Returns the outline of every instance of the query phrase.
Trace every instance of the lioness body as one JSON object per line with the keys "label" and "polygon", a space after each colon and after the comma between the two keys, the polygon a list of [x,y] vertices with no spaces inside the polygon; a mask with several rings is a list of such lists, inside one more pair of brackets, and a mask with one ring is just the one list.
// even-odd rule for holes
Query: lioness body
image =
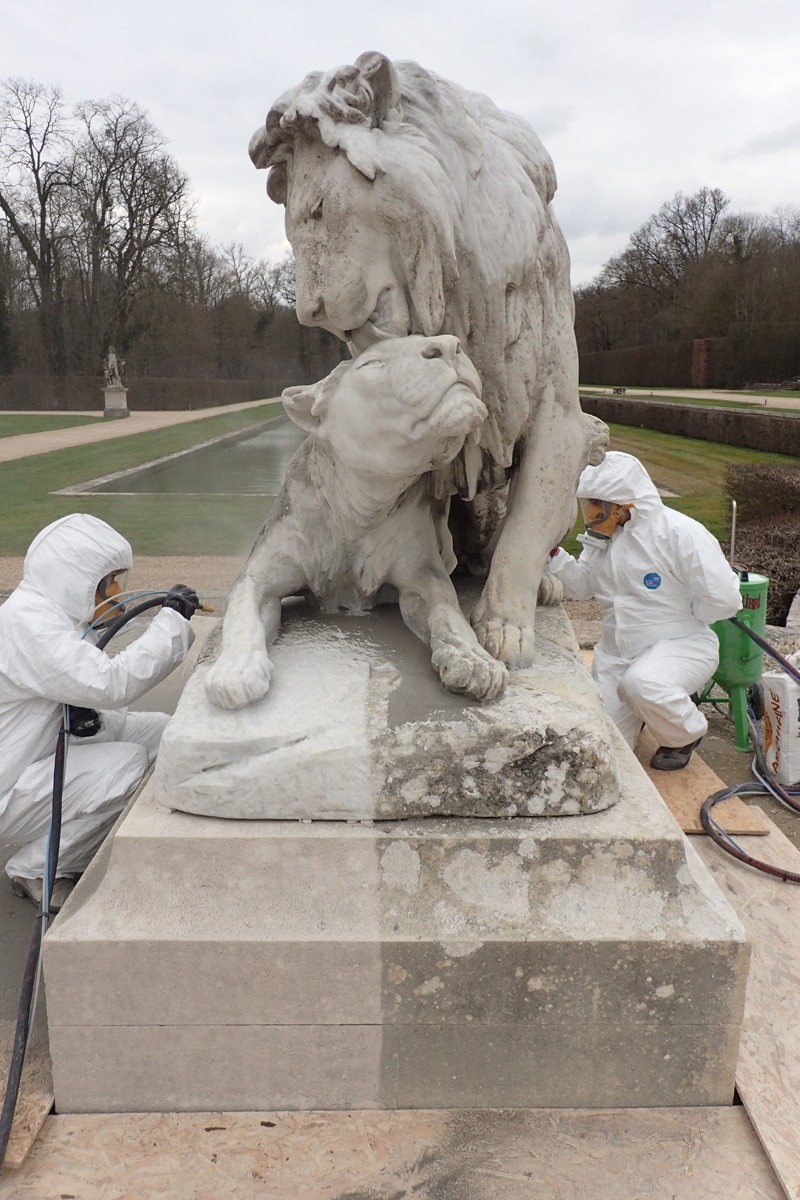
{"label": "lioness body", "polygon": [[[568,253],[549,205],[556,187],[552,164],[534,132],[522,120],[499,111],[487,98],[466,91],[409,62],[393,64],[379,54],[365,54],[353,66],[311,76],[278,100],[250,145],[255,165],[272,168],[268,186],[272,198],[286,205],[286,227],[297,265],[297,313],[302,322],[327,328],[359,350],[378,337],[444,331],[460,337],[481,378],[488,415],[477,445],[467,446],[450,465],[437,471],[433,493],[443,500],[456,493],[485,514],[503,513],[503,505],[485,505],[482,494],[513,488],[482,598],[473,617],[481,643],[496,657],[515,667],[531,663],[535,604],[547,553],[568,527],[578,476],[585,462],[586,430],[581,420]],[[468,557],[496,532],[491,521],[475,519],[459,540]]]}
{"label": "lioness body", "polygon": [[311,434],[291,461],[279,496],[229,599],[224,621],[222,652],[205,680],[210,697],[223,708],[238,708],[266,694],[273,667],[267,650],[279,629],[282,598],[307,591],[314,595],[324,610],[358,612],[371,608],[387,585],[396,591],[405,623],[431,646],[433,664],[446,688],[486,700],[499,695],[505,684],[506,669],[482,649],[462,613],[439,546],[427,473],[448,462],[485,418],[478,377],[454,337],[406,338],[383,343],[339,368],[322,384],[288,389],[283,398],[288,414]]}

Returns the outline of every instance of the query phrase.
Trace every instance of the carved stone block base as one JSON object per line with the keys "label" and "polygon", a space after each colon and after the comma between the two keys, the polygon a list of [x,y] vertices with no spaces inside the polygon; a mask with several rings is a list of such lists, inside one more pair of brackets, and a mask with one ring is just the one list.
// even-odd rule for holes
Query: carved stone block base
{"label": "carved stone block base", "polygon": [[285,607],[283,629],[271,653],[275,666],[270,693],[259,702],[236,712],[220,710],[207,699],[203,681],[219,645],[213,635],[165,733],[156,769],[156,797],[165,806],[199,814],[252,819],[390,819],[420,816],[562,816],[601,811],[616,802],[619,792],[610,728],[564,612],[559,608],[541,608],[537,614],[537,657],[532,669],[511,673],[504,697],[486,704],[445,691],[430,663],[430,650],[405,627],[395,606],[380,607],[364,618],[326,616],[302,604]]}
{"label": "carved stone block base", "polygon": [[56,1107],[59,1112],[377,1108],[697,1106],[731,1104],[748,958],[742,928],[627,748],[620,743],[621,799],[605,812],[563,820],[424,819],[371,823],[219,820],[165,810],[148,786],[80,883],[45,939],[44,964]]}

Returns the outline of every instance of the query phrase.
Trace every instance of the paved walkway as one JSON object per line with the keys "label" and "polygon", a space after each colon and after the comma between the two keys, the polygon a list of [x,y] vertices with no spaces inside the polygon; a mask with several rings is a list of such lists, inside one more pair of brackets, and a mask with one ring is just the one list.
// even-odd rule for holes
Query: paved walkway
{"label": "paved walkway", "polygon": [[[773,410],[800,411],[800,398],[777,396],[765,396],[761,394],[715,390],[691,389],[664,389],[654,390],[650,389],[626,387],[623,398],[649,398],[666,400],[671,397],[699,400],[706,399],[734,404],[758,405]],[[612,387],[598,387],[587,385],[579,387],[580,392],[593,396],[613,396]]]}
{"label": "paved walkway", "polygon": [[[280,400],[276,397],[267,399],[196,410],[132,412],[128,418],[107,420],[101,419],[92,424],[18,435],[0,439],[0,463],[81,445],[105,441],[175,425],[206,419],[233,411],[244,410]],[[82,413],[70,413],[69,415],[97,416],[97,411]]]}

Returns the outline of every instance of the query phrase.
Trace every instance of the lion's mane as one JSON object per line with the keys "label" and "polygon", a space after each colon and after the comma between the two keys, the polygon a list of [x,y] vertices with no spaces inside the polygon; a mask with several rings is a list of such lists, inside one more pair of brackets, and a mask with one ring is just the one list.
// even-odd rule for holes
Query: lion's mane
{"label": "lion's mane", "polygon": [[549,207],[556,185],[553,164],[534,131],[521,119],[499,110],[489,98],[463,89],[412,62],[392,63],[379,53],[362,54],[354,65],[311,74],[272,105],[264,126],[251,141],[250,154],[257,167],[272,167],[267,188],[274,201],[286,203],[288,165],[295,138],[320,138],[329,147],[343,150],[354,169],[376,182],[376,202],[397,242],[412,310],[412,333],[452,333],[460,338],[479,372],[489,416],[481,435],[482,461],[455,464],[457,490],[469,497],[477,486],[495,486],[511,465],[516,444],[528,424],[529,411],[537,396],[536,364],[542,360],[545,307],[557,303],[571,307],[566,246]]}

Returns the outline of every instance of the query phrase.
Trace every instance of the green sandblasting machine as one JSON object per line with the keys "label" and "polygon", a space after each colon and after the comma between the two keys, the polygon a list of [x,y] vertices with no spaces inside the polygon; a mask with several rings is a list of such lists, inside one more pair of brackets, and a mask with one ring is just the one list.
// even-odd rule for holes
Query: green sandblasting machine
{"label": "green sandblasting machine", "polygon": [[[718,706],[729,704],[735,727],[735,743],[737,751],[751,750],[747,721],[747,691],[761,680],[763,659],[761,648],[727,619],[712,624],[720,645],[720,660],[718,669],[700,697],[701,703],[708,702]],[[766,625],[768,577],[743,570],[740,576],[740,591],[742,598],[742,608],[737,615],[741,622],[763,637]],[[715,684],[728,693],[726,698],[716,697],[711,694]]]}

